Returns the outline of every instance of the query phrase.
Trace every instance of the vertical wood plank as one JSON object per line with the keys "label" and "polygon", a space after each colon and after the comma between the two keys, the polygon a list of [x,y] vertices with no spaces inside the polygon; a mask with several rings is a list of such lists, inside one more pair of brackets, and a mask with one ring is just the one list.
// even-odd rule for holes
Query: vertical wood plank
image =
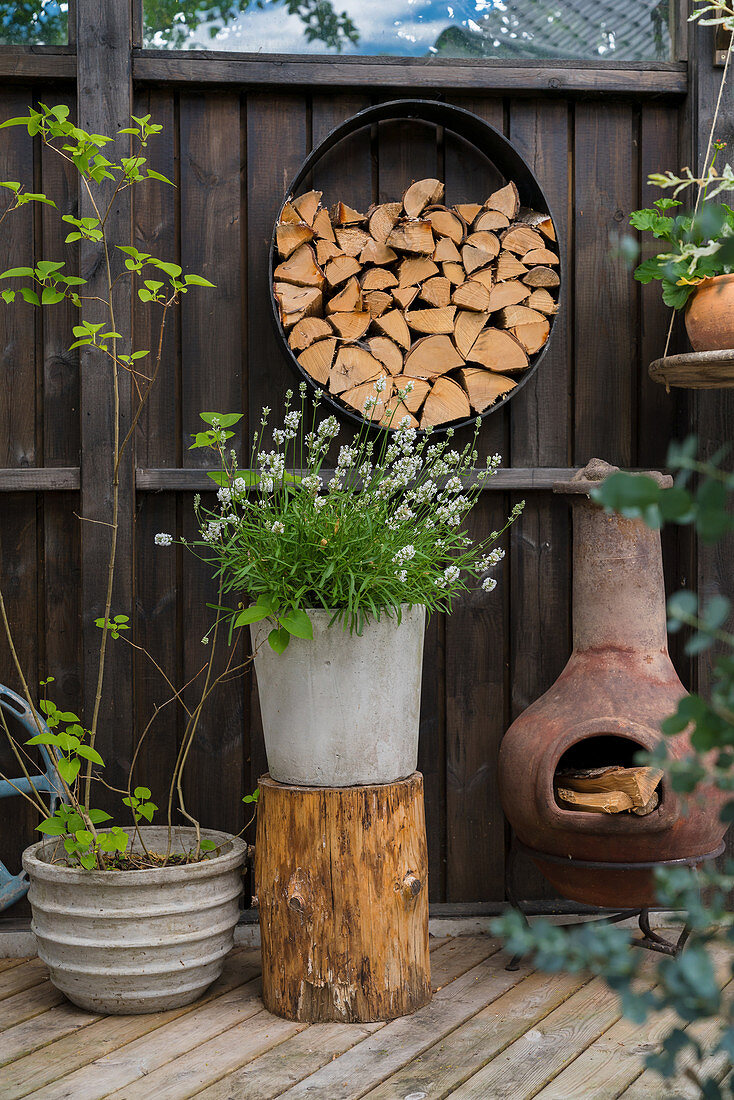
{"label": "vertical wood plank", "polygon": [[[290,182],[308,150],[308,122],[306,105],[303,96],[278,91],[274,93],[252,93],[247,96],[247,224],[246,247],[248,277],[247,292],[248,403],[250,440],[255,433],[263,405],[272,408],[276,424],[282,410],[285,391],[294,386],[294,376],[288,366],[271,316],[270,289],[267,268],[269,246],[277,213]],[[250,698],[249,789],[253,790],[266,768],[259,703],[255,678],[253,673],[250,678]]]}
{"label": "vertical wood plank", "polygon": [[[84,717],[89,725],[94,708],[101,634],[94,622],[104,611],[111,532],[112,496],[114,414],[112,373],[101,354],[85,347],[80,354],[81,386],[81,513],[86,522],[82,522],[82,629],[84,664]],[[111,136],[130,123],[131,103],[130,5],[99,0],[77,0],[77,28],[78,124],[85,130]],[[107,763],[106,782],[123,787],[131,757],[133,722],[133,669],[130,649],[108,639],[106,667],[99,721],[99,750]],[[133,602],[132,577],[132,541],[134,478],[134,452],[130,447],[120,468],[119,514],[113,612],[131,614]],[[99,247],[86,241],[81,248],[81,274],[88,280],[85,293],[105,297],[104,267]],[[115,243],[131,243],[130,193],[128,189],[118,195],[107,221],[108,239]],[[115,291],[115,311],[124,333],[130,331],[131,301],[128,279],[122,278]],[[127,375],[120,373],[121,439],[131,423],[131,391]],[[91,301],[80,311],[83,318],[93,323],[106,320],[102,303]],[[113,279],[123,269],[122,255],[113,248],[111,258]],[[85,191],[80,206],[83,216],[95,216]],[[108,799],[100,787],[96,790],[102,804],[117,804],[117,794]],[[119,138],[115,148],[118,155],[127,145]]]}
{"label": "vertical wood plank", "polygon": [[[447,901],[496,901],[504,897],[504,823],[496,778],[496,762],[507,716],[509,583],[506,569],[498,573],[499,585],[493,594],[478,591],[458,600],[445,625],[446,669],[446,807],[447,829]],[[484,201],[503,181],[490,162],[457,137],[445,132],[442,149],[447,202]],[[475,539],[482,539],[501,527],[508,502],[506,494],[482,494],[469,520],[468,531]],[[480,457],[501,452],[506,466],[511,462],[508,450],[508,411],[503,409],[485,419],[479,438]],[[476,97],[454,97],[452,101],[479,116],[502,132],[504,125],[504,110],[501,98]],[[457,445],[462,446],[472,433],[470,428],[457,434]]]}
{"label": "vertical wood plank", "polygon": [[612,253],[610,235],[624,231],[629,210],[634,209],[638,194],[638,130],[634,107],[621,103],[577,102],[575,109],[574,205],[575,297],[575,420],[574,463],[581,466],[594,456],[625,467],[632,463],[636,410],[639,321],[637,286],[620,258]]}
{"label": "vertical wood plank", "polygon": [[[567,466],[570,447],[570,384],[572,368],[569,333],[569,311],[573,276],[569,266],[572,250],[569,240],[569,108],[566,100],[513,100],[510,106],[510,139],[529,164],[546,194],[554,215],[563,269],[563,290],[549,348],[536,374],[510,403],[512,464],[520,467]],[[532,493],[527,497],[525,510],[511,530],[511,556],[509,567],[512,613],[510,617],[511,673],[511,716],[513,720],[547,689],[560,673],[570,653],[570,520],[566,502],[549,494]],[[517,858],[513,873],[515,895],[525,899],[553,896],[553,891],[528,859]]]}
{"label": "vertical wood plank", "polygon": [[[240,251],[240,101],[238,95],[200,95],[189,93],[181,97],[181,261],[184,271],[199,273],[216,284],[216,289],[185,296],[181,311],[182,384],[181,400],[184,465],[210,464],[210,456],[188,449],[191,434],[198,430],[200,411],[240,411],[242,395],[242,297]],[[238,832],[242,825],[243,730],[244,717],[242,680],[217,687],[203,712],[184,778],[188,810],[200,819],[205,815],[207,825]],[[217,602],[211,570],[187,555],[182,573],[184,675],[187,682],[207,661],[209,650],[200,643],[212,620],[205,602]],[[184,534],[194,538],[191,500],[184,500]],[[214,668],[221,671],[230,653],[224,637]],[[201,686],[199,681],[187,697],[195,701]],[[237,434],[230,443],[239,448]]]}
{"label": "vertical wood plank", "polygon": [[[0,367],[2,382],[0,389],[0,465],[11,467],[34,466],[39,460],[40,449],[37,445],[37,363],[40,310],[17,299],[13,304],[0,304]],[[37,505],[36,493],[3,494],[0,530],[0,582],[14,641],[30,691],[35,692],[38,679],[39,593]],[[12,798],[0,803],[0,857],[15,871],[19,870],[19,855],[23,842],[30,844],[38,818],[22,798]],[[34,230],[35,204],[29,204],[7,217],[2,229],[3,267],[24,266],[38,259]],[[35,190],[34,145],[23,127],[14,127],[1,133],[2,178],[21,181],[27,190]],[[20,86],[3,96],[1,119],[27,114],[32,101],[32,89]],[[0,681],[17,690],[22,689],[11,658],[4,630],[0,627]],[[0,766],[9,777],[18,775],[18,765],[8,748],[4,731],[0,728]],[[3,192],[2,209],[10,192]]]}
{"label": "vertical wood plank", "polygon": [[[135,545],[135,641],[152,655],[177,688],[182,682],[181,638],[178,626],[178,577],[179,551],[154,546],[157,532],[177,533],[177,503],[174,494],[139,494],[136,504]],[[174,467],[180,464],[180,377],[180,311],[172,309],[167,317],[160,372],[140,421],[136,439],[137,465],[149,467]],[[153,181],[136,193],[133,222],[136,247],[162,259],[179,262],[178,189]],[[154,803],[164,810],[182,724],[182,712],[177,702],[171,702],[158,714],[143,743],[133,779],[151,788]],[[149,159],[154,169],[178,184],[178,122],[173,93],[146,89],[136,95],[135,112],[138,116],[150,114],[153,122],[163,126],[162,134],[151,141]],[[150,660],[138,653],[135,665],[136,739],[142,735],[157,708],[170,698],[171,692]],[[136,295],[133,314],[136,348],[151,350],[144,362],[152,372],[160,335],[160,309],[140,302]],[[184,497],[183,508],[190,508],[190,500]],[[216,293],[202,290],[203,295]]]}

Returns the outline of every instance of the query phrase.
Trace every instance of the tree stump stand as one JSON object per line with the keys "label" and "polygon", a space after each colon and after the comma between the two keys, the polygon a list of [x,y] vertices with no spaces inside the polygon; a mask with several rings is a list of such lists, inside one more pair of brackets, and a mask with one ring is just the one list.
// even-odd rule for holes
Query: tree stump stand
{"label": "tree stump stand", "polygon": [[387,1020],[410,1013],[429,1002],[431,995],[428,931],[427,856],[422,775],[418,773],[392,784],[338,788],[312,788],[279,784],[266,775],[260,779],[255,866],[262,945],[264,1003],[268,1010],[281,1017],[304,1022],[363,1022]]}

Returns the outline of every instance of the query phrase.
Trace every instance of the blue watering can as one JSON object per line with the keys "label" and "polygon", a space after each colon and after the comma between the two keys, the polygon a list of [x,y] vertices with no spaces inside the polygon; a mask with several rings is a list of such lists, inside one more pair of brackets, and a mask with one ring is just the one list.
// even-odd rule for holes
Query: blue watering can
{"label": "blue watering can", "polygon": [[[63,795],[62,786],[56,771],[54,755],[50,746],[38,745],[45,772],[35,775],[9,780],[0,780],[0,798],[16,796],[20,793],[29,793],[31,785],[39,793],[49,795],[49,807],[52,814]],[[34,713],[23,698],[7,687],[0,685],[0,707],[11,716],[27,733],[29,738],[36,736],[39,732],[50,733],[48,726],[41,715]],[[14,876],[0,860],[0,911],[9,907],[26,895],[29,885],[25,871]],[[0,728],[0,737],[5,737],[4,731]]]}

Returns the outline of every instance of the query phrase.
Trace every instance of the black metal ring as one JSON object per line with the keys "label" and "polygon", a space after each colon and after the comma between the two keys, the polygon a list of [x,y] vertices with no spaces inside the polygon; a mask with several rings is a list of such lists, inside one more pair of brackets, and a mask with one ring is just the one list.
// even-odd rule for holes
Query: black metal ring
{"label": "black metal ring", "polygon": [[[547,198],[528,164],[505,136],[488,123],[463,108],[437,100],[406,99],[381,103],[362,110],[333,129],[307,157],[292,180],[276,216],[276,226],[280,219],[285,203],[294,196],[319,159],[345,138],[365,127],[383,121],[418,120],[444,127],[470,143],[498,169],[505,180],[512,179],[518,188],[521,204],[539,212],[548,214],[555,223]],[[299,363],[288,342],[273,291],[275,263],[275,226],[269,248],[270,299],[273,319],[291,369],[312,388],[317,388],[314,379]],[[549,337],[512,391],[481,414],[482,419],[501,408],[512,399],[535,373],[550,344],[555,319],[551,315]],[[365,423],[364,417],[344,405],[325,390],[324,397],[334,409],[360,426]],[[476,416],[437,427],[433,432],[444,432],[450,427],[455,430],[475,422]],[[388,431],[377,424],[371,423],[372,428]],[[559,276],[562,271],[559,247]]]}
{"label": "black metal ring", "polygon": [[516,839],[517,848],[532,858],[536,858],[543,861],[567,866],[571,865],[583,869],[616,870],[646,870],[660,867],[693,866],[715,859],[723,853],[725,846],[723,841],[715,850],[701,855],[677,859],[630,863],[591,861],[580,860],[573,857],[564,857],[538,851],[527,846]]}

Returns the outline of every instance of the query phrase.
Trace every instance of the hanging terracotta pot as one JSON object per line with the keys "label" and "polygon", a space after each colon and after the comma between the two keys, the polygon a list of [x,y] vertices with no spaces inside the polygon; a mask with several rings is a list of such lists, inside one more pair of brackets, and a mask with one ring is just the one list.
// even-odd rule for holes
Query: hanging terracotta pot
{"label": "hanging terracotta pot", "polygon": [[685,321],[687,333],[694,351],[699,352],[734,349],[734,274],[725,274],[703,281],[691,296],[685,309]]}
{"label": "hanging terracotta pot", "polygon": [[[570,482],[555,489],[573,496],[573,652],[563,672],[549,690],[512,723],[502,742],[499,764],[500,791],[505,814],[539,869],[562,896],[588,904],[616,908],[639,908],[655,904],[654,867],[662,863],[698,864],[721,850],[724,827],[718,817],[723,794],[708,790],[684,811],[679,799],[663,777],[657,808],[643,817],[630,813],[594,813],[571,809],[558,802],[556,773],[563,768],[631,767],[639,749],[653,749],[661,739],[660,722],[674,711],[685,692],[670,659],[667,646],[665,595],[660,536],[641,522],[605,512],[588,498],[591,489],[616,468],[595,459]],[[691,750],[687,732],[666,740],[670,757],[680,759]],[[672,484],[669,477],[658,473],[650,474],[663,485]]]}

